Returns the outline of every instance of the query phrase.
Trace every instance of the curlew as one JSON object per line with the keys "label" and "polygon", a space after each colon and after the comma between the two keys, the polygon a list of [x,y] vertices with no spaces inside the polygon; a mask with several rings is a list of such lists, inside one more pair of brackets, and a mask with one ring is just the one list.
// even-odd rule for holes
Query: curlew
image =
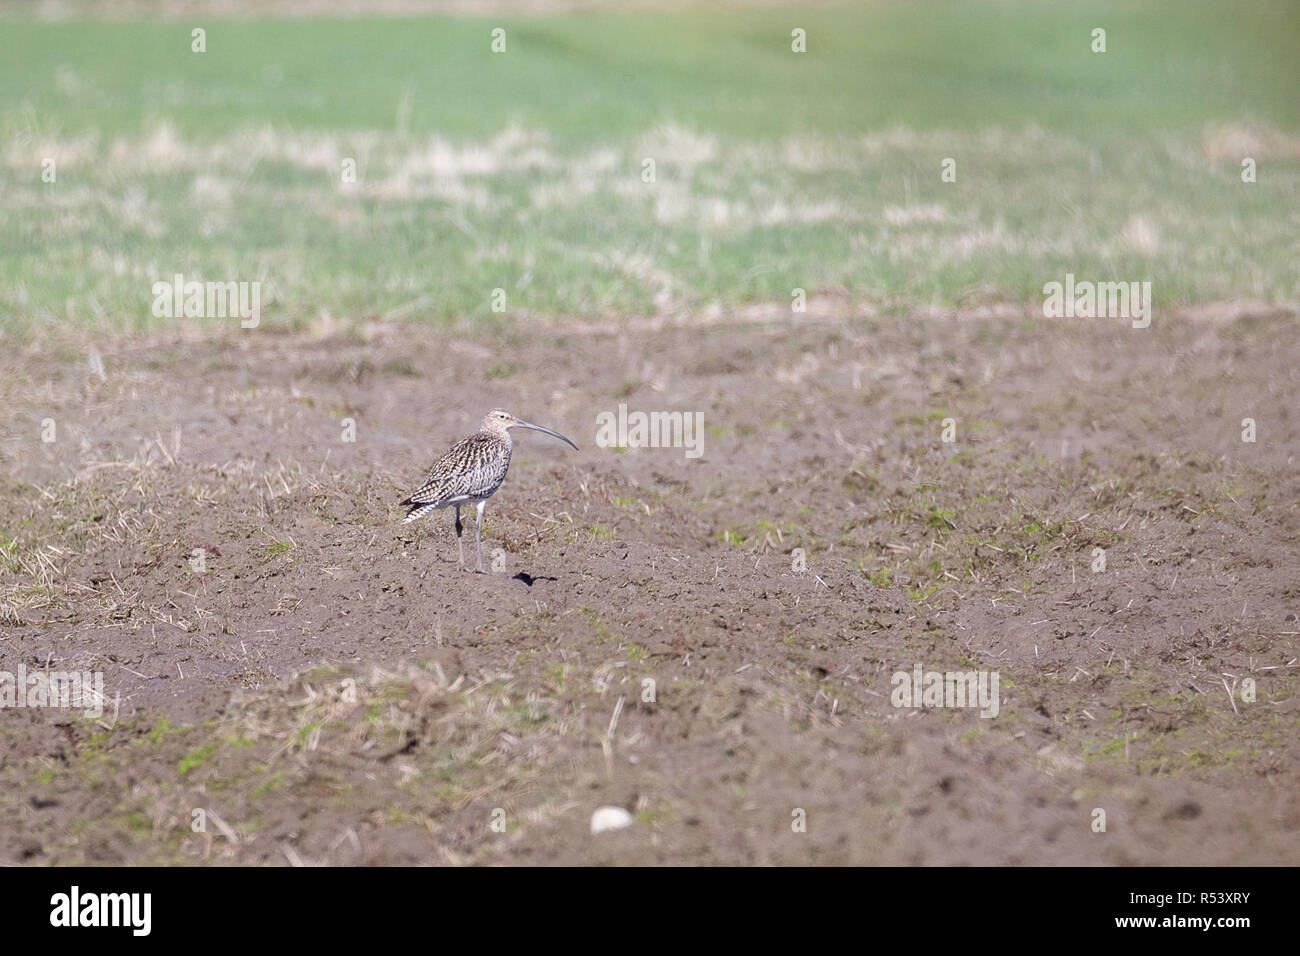
{"label": "curlew", "polygon": [[420,487],[400,503],[410,507],[402,523],[412,522],[433,511],[448,507],[455,507],[455,528],[461,569],[465,569],[460,511],[462,505],[477,508],[476,526],[477,572],[482,573],[481,529],[484,509],[488,499],[501,487],[509,467],[513,443],[508,429],[519,427],[538,431],[563,441],[578,451],[574,442],[550,429],[520,420],[504,409],[494,409],[485,416],[479,431],[457,443],[433,464]]}

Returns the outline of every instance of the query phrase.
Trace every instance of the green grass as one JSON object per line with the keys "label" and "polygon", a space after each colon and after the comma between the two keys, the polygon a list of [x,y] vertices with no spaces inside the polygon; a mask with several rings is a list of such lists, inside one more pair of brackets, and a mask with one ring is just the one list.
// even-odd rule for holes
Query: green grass
{"label": "green grass", "polygon": [[[519,318],[647,312],[790,300],[793,289],[838,292],[900,310],[1001,301],[1041,304],[1043,284],[1071,271],[1082,278],[1152,280],[1157,306],[1243,297],[1296,301],[1289,202],[1300,190],[1300,106],[1293,94],[1300,16],[1287,0],[1253,3],[886,3],[839,9],[603,14],[546,18],[205,21],[208,53],[190,53],[189,24],[5,22],[0,32],[0,215],[0,335],[26,338],[58,325],[134,331],[176,322],[151,315],[152,283],[180,272],[188,278],[262,282],[263,328],[300,327],[321,318],[497,323]],[[1241,150],[1257,153],[1259,182],[1240,183]],[[1109,53],[1089,52],[1092,27],[1106,28]],[[792,27],[807,29],[809,53],[790,52]],[[489,52],[489,30],[507,29],[507,53]],[[342,159],[357,160],[358,184],[340,184]],[[942,158],[957,160],[957,183],[939,181]],[[41,182],[43,159],[57,161],[57,182]],[[643,159],[656,159],[656,182],[641,182]],[[505,312],[491,309],[496,288],[506,292]]]}
{"label": "green grass", "polygon": [[[539,18],[220,21],[207,17],[167,24],[6,22],[0,34],[0,91],[14,113],[57,118],[64,133],[103,127],[115,132],[144,131],[160,118],[169,118],[183,134],[200,138],[266,122],[301,129],[382,129],[481,138],[511,123],[537,123],[578,145],[642,132],[648,123],[665,120],[701,125],[738,137],[812,133],[861,133],[884,126],[970,129],[1031,122],[1062,129],[1177,129],[1212,118],[1235,119],[1247,111],[1278,126],[1296,128],[1300,107],[1292,93],[1300,16],[1287,0],[1243,4],[1187,2],[1053,4],[1022,2],[868,4],[861,7],[673,13],[613,13]],[[207,30],[207,53],[190,53],[190,30],[197,22]],[[507,53],[490,53],[488,32],[497,25],[507,30]],[[1108,53],[1090,53],[1090,30],[1108,29]],[[790,51],[792,27],[808,30],[808,53]]]}
{"label": "green grass", "polygon": [[268,561],[280,555],[287,553],[293,549],[294,545],[291,541],[276,540],[266,547],[263,552],[262,557],[264,561]]}

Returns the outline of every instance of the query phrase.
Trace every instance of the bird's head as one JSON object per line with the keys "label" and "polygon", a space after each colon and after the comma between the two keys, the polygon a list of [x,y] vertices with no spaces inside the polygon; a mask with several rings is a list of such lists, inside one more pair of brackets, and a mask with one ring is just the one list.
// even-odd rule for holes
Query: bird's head
{"label": "bird's head", "polygon": [[512,414],[504,409],[497,408],[490,411],[485,417],[482,424],[482,430],[503,437],[508,437],[509,429],[513,427],[519,427],[542,432],[562,441],[571,446],[574,450],[578,450],[577,446],[569,439],[550,429],[518,419]]}

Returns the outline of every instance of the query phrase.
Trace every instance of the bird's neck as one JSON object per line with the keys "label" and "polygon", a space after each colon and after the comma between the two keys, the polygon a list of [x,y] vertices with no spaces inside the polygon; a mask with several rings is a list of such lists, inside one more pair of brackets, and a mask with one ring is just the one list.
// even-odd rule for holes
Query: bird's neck
{"label": "bird's neck", "polygon": [[502,442],[505,446],[508,452],[512,449],[513,443],[512,438],[508,430],[484,429],[483,433],[491,438]]}

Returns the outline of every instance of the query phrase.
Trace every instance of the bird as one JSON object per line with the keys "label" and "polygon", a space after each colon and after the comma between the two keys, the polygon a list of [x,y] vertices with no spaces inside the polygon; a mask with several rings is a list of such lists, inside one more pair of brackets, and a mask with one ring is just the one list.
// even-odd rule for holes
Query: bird
{"label": "bird", "polygon": [[487,500],[498,490],[505,479],[510,462],[513,444],[509,429],[516,427],[542,432],[568,444],[576,451],[579,447],[564,436],[548,428],[518,419],[508,411],[498,408],[488,412],[477,432],[456,443],[432,465],[420,487],[399,503],[409,508],[401,524],[410,523],[434,511],[449,507],[455,507],[455,522],[460,568],[465,570],[460,509],[463,505],[477,508],[476,526],[477,572],[483,573],[481,541],[482,518]]}

